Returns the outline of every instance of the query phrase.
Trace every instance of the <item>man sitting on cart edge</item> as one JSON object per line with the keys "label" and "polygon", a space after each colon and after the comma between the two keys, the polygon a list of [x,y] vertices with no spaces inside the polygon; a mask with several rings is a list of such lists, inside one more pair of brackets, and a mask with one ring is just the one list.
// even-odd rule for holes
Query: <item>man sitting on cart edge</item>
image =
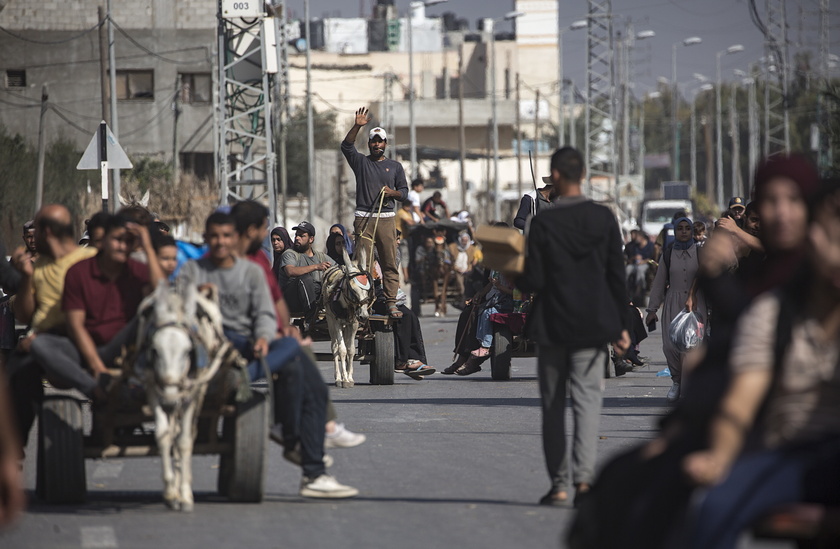
{"label": "man sitting on cart edge", "polygon": [[[397,292],[399,288],[399,274],[396,256],[395,199],[405,201],[408,194],[408,187],[403,167],[400,163],[384,156],[387,145],[387,135],[384,129],[376,127],[369,132],[368,147],[371,154],[365,155],[357,151],[354,145],[358,132],[372,120],[367,108],[362,107],[355,113],[355,123],[341,143],[341,150],[356,177],[356,205],[354,229],[357,236],[356,247],[366,246],[369,258],[374,257],[371,248],[375,244],[383,274],[383,285],[388,313],[391,318],[402,318],[402,313],[396,305]],[[384,194],[384,199],[380,200],[380,194]]]}
{"label": "man sitting on cart edge", "polygon": [[299,495],[317,498],[351,498],[359,493],[355,488],[342,485],[326,473],[324,461],[324,430],[326,411],[327,389],[317,369],[310,363],[289,356],[289,349],[284,341],[276,339],[277,321],[275,310],[263,272],[254,262],[235,256],[238,240],[234,218],[218,211],[208,217],[205,226],[205,240],[209,247],[208,255],[196,261],[189,261],[182,269],[178,281],[179,285],[194,284],[200,287],[211,284],[218,290],[224,332],[244,358],[249,361],[248,372],[252,380],[264,377],[260,359],[265,360],[270,371],[279,375],[277,383],[282,392],[281,405],[285,454],[299,450],[303,473]]}

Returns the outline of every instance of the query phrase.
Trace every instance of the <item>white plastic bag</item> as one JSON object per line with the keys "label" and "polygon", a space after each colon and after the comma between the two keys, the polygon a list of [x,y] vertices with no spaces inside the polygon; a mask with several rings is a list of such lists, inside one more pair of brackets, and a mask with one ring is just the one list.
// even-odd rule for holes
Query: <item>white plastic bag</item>
{"label": "white plastic bag", "polygon": [[698,314],[684,309],[674,317],[669,327],[669,336],[672,342],[679,350],[683,352],[696,347],[700,345],[704,338],[704,324]]}

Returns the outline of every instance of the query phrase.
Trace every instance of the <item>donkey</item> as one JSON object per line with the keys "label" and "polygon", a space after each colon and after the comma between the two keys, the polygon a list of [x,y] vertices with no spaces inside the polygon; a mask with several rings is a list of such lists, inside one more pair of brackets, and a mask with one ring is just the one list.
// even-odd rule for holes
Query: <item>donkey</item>
{"label": "donkey", "polygon": [[360,321],[368,319],[368,309],[374,298],[372,279],[368,271],[367,252],[362,245],[357,250],[352,261],[346,250],[343,250],[344,265],[335,265],[326,271],[321,295],[331,340],[331,348],[335,363],[335,387],[346,388],[354,387],[353,366],[356,350],[356,335],[360,326]]}
{"label": "donkey", "polygon": [[145,349],[145,366],[143,370],[148,402],[153,412],[157,445],[162,461],[165,502],[171,509],[190,512],[194,506],[192,483],[191,460],[198,418],[209,383],[218,371],[230,345],[223,335],[221,316],[216,296],[204,297],[191,284],[185,288],[183,297],[162,282],[141,307],[142,323],[138,332],[138,349]]}

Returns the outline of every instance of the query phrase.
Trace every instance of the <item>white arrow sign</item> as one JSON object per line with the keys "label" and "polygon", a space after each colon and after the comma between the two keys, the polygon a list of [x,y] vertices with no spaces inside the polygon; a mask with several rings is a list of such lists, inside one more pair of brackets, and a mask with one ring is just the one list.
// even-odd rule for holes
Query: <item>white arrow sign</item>
{"label": "white arrow sign", "polygon": [[117,169],[132,168],[132,164],[104,120],[103,120],[77,166],[77,170],[88,170],[99,169],[100,171],[103,211],[108,211],[109,188],[108,169]]}
{"label": "white arrow sign", "polygon": [[105,152],[105,158],[102,158],[102,149],[100,137],[103,132],[98,131],[93,135],[92,139],[77,166],[77,170],[97,170],[101,168],[101,162],[108,161],[108,169],[131,169],[133,166],[126,154],[105,122],[103,120],[99,125],[105,127],[106,141],[107,146]]}

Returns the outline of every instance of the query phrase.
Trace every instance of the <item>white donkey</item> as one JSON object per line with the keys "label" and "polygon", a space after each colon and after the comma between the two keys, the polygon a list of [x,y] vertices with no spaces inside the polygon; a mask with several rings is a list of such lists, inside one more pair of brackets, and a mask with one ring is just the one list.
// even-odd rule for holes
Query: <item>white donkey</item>
{"label": "white donkey", "polygon": [[368,270],[367,255],[363,247],[359,247],[355,257],[351,262],[346,250],[343,251],[344,266],[336,265],[327,270],[324,275],[324,281],[321,294],[331,340],[331,347],[335,363],[335,387],[347,388],[354,386],[353,373],[353,366],[356,350],[356,337],[361,321],[368,318],[368,309],[374,298],[372,278]]}
{"label": "white donkey", "polygon": [[223,336],[221,317],[217,300],[213,294],[209,299],[199,294],[194,286],[187,286],[183,297],[162,283],[141,307],[143,321],[138,331],[138,349],[146,353],[144,375],[148,401],[154,416],[156,441],[162,461],[165,503],[172,509],[192,512],[194,505],[192,486],[191,460],[198,418],[209,382],[218,371],[230,345]]}

